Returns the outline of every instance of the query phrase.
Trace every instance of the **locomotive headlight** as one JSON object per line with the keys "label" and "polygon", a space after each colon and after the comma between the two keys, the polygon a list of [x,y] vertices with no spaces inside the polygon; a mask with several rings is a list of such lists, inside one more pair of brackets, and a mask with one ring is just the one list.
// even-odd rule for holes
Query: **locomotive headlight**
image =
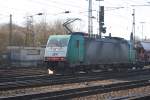
{"label": "locomotive headlight", "polygon": [[59,58],[63,61],[64,59],[65,61],[64,57]]}
{"label": "locomotive headlight", "polygon": [[54,73],[52,70],[48,69],[48,74],[51,75]]}

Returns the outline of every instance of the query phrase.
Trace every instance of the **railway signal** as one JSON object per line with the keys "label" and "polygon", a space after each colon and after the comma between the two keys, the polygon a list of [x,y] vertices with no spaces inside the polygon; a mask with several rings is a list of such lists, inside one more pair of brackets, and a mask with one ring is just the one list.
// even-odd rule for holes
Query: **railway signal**
{"label": "railway signal", "polygon": [[106,33],[106,27],[104,27],[104,6],[100,6],[99,9],[99,33],[101,36],[101,33]]}

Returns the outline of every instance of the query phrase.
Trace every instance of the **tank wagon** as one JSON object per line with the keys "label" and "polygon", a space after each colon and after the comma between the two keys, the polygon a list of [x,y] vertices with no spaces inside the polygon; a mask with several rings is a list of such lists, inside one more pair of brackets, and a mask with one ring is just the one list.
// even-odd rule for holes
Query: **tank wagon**
{"label": "tank wagon", "polygon": [[[128,41],[122,38],[114,37],[107,37],[101,38],[97,35],[95,35],[91,36],[80,32],[74,32],[74,33],[67,35],[52,35],[49,37],[45,51],[45,55],[44,57],[45,61],[50,69],[54,71],[72,71],[83,70],[85,71],[95,69],[107,69],[105,70],[112,69],[125,69],[132,68],[136,63],[136,53],[134,49],[133,50],[133,45]],[[137,66],[135,67],[140,67],[138,66]]]}

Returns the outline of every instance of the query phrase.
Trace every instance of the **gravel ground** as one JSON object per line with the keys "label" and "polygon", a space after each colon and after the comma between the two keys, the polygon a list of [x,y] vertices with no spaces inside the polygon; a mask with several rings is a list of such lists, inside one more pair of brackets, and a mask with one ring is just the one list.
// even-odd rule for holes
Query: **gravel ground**
{"label": "gravel ground", "polygon": [[47,86],[32,88],[16,89],[16,90],[0,91],[0,97],[9,96],[14,96],[22,94],[30,94],[41,93],[53,91],[56,91],[68,89],[78,88],[92,86],[101,85],[105,85],[115,83],[124,82],[126,81],[116,80],[105,80],[101,81],[97,81],[87,82],[77,83],[69,84],[57,85]]}
{"label": "gravel ground", "polygon": [[136,88],[127,90],[115,91],[114,91],[107,93],[100,94],[94,95],[83,97],[72,99],[73,100],[110,100],[114,98],[121,97],[123,97],[133,95],[138,95],[150,93],[150,86],[145,86],[147,87]]}

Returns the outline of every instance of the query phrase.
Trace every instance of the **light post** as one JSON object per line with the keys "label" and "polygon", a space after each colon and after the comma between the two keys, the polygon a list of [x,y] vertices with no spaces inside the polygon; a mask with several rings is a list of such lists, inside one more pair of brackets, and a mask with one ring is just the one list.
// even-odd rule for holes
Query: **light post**
{"label": "light post", "polygon": [[33,17],[37,15],[43,15],[43,13],[39,13],[29,16],[27,16],[27,30],[25,44],[26,46],[30,46],[30,42],[32,42],[32,46],[35,46],[35,36],[33,22]]}

